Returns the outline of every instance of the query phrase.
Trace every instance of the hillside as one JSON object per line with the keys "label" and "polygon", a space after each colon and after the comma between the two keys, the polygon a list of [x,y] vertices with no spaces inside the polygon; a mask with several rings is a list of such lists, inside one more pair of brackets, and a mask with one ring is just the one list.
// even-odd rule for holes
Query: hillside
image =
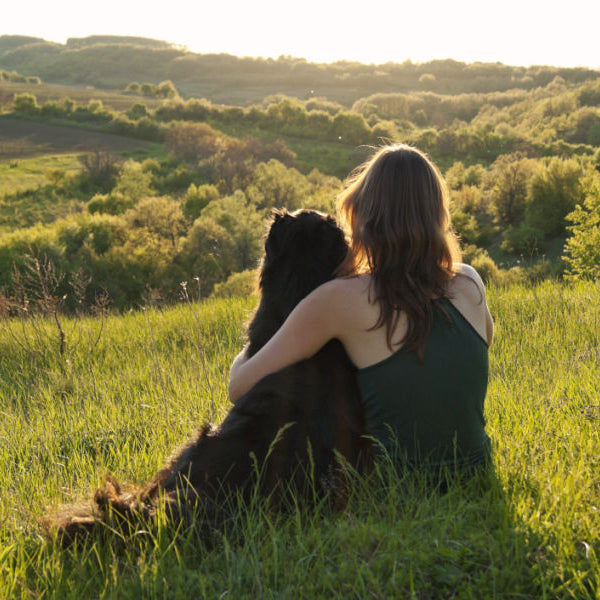
{"label": "hillside", "polygon": [[[596,244],[600,191],[600,78],[575,83],[556,74],[558,70],[540,68],[539,77],[554,76],[547,84],[527,89],[482,92],[438,93],[432,91],[382,92],[372,86],[349,107],[328,98],[313,97],[303,100],[278,93],[250,105],[220,104],[205,98],[184,98],[172,81],[129,83],[123,91],[53,84],[19,72],[0,70],[2,111],[0,118],[0,150],[3,184],[0,188],[0,293],[6,312],[14,312],[24,294],[34,294],[31,266],[46,261],[59,271],[51,294],[55,301],[66,296],[63,309],[94,308],[97,297],[107,293],[115,310],[141,306],[147,301],[166,303],[179,299],[181,282],[202,279],[202,296],[246,291],[261,253],[261,238],[272,207],[310,207],[332,213],[344,178],[369,155],[369,148],[390,141],[406,142],[426,151],[442,169],[448,183],[453,224],[463,243],[464,260],[476,267],[486,280],[501,283],[536,281],[546,278],[594,278],[600,274],[600,244]],[[117,48],[112,37],[69,41],[67,45],[90,73],[99,48]],[[135,46],[138,57],[150,52],[186,52],[161,42],[141,41]],[[2,38],[6,56],[20,48],[35,55],[38,42]],[[451,61],[446,66],[465,71],[476,68]],[[563,75],[577,81],[582,70],[566,70]],[[469,77],[453,82],[468,89]],[[236,87],[243,96],[248,88]]]}
{"label": "hillside", "polygon": [[448,59],[421,63],[388,63],[377,65],[343,61],[332,63],[312,63],[300,58],[281,56],[277,60],[234,56],[225,54],[197,54],[162,41],[114,36],[95,36],[69,39],[64,45],[24,36],[0,36],[0,68],[19,71],[25,75],[39,76],[46,82],[94,86],[100,88],[124,89],[131,82],[147,82],[155,84],[170,79],[185,97],[203,97],[219,103],[246,105],[277,93],[304,99],[314,96],[323,96],[348,106],[360,98],[376,92],[385,93],[428,91],[442,94],[483,93],[513,89],[529,90],[546,85],[557,76],[573,85],[598,78],[598,71],[582,68],[562,68],[547,66],[519,67],[493,63],[464,63]]}

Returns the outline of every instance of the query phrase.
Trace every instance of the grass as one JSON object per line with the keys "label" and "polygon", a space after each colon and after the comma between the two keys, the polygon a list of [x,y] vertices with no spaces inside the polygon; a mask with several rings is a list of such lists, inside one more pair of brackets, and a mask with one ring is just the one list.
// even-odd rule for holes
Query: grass
{"label": "grass", "polygon": [[47,175],[50,171],[62,170],[66,174],[73,174],[81,170],[81,164],[78,159],[79,154],[46,154],[41,156],[0,161],[0,198],[6,194],[12,194],[37,188],[50,182]]}
{"label": "grass", "polygon": [[172,450],[207,418],[221,419],[227,410],[226,383],[229,363],[242,344],[242,323],[253,301],[231,300],[209,301],[193,307],[184,306],[109,317],[104,324],[93,318],[64,321],[68,347],[61,357],[54,322],[0,321],[0,524],[0,598],[349,598],[599,598],[600,492],[597,475],[600,467],[600,287],[591,283],[571,287],[547,281],[537,286],[491,289],[489,300],[498,331],[491,352],[491,376],[485,415],[494,445],[494,472],[440,494],[430,490],[419,476],[398,478],[383,466],[372,482],[357,482],[347,508],[339,514],[301,509],[285,518],[273,515],[258,503],[242,515],[236,532],[218,536],[209,547],[187,531],[173,531],[161,524],[129,540],[100,541],[65,552],[42,538],[36,519],[51,505],[90,495],[108,470],[121,479],[140,481],[150,476]]}

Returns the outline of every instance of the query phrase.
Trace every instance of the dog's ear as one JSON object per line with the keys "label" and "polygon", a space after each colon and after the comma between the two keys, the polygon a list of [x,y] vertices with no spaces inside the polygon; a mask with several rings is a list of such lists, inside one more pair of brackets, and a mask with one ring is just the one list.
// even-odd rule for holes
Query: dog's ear
{"label": "dog's ear", "polygon": [[272,222],[274,223],[280,220],[281,219],[283,219],[289,214],[286,208],[272,208]]}
{"label": "dog's ear", "polygon": [[271,222],[265,238],[265,258],[267,262],[273,262],[280,255],[281,251],[285,246],[290,234],[290,224],[295,220],[284,207],[283,209],[272,209],[273,218]]}

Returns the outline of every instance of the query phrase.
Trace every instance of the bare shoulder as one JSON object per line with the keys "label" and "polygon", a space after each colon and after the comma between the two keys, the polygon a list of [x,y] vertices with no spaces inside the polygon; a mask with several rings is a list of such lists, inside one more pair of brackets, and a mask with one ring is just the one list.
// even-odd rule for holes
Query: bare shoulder
{"label": "bare shoulder", "polygon": [[476,269],[469,265],[462,263],[457,263],[455,267],[456,276],[449,283],[450,296],[463,296],[465,301],[470,301],[477,304],[484,304],[486,299],[486,294],[484,282]]}
{"label": "bare shoulder", "polygon": [[456,307],[478,332],[490,345],[493,337],[493,321],[487,305],[485,286],[481,277],[473,267],[462,263],[455,265],[456,276],[451,279],[448,285],[448,290],[451,301]]}
{"label": "bare shoulder", "polygon": [[345,304],[352,303],[363,298],[368,293],[370,282],[370,276],[366,275],[358,275],[360,276],[342,277],[334,279],[317,288],[327,299],[333,301],[337,304]]}

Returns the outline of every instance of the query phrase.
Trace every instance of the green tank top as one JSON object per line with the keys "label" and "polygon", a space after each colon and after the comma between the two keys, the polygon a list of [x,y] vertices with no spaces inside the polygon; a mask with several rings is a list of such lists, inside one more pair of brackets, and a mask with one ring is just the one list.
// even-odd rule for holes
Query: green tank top
{"label": "green tank top", "polygon": [[447,299],[435,300],[432,328],[425,345],[424,363],[419,362],[415,352],[402,348],[387,358],[373,365],[358,370],[357,376],[364,410],[367,435],[373,437],[389,454],[395,463],[426,464],[435,467],[455,465],[460,467],[474,465],[485,461],[491,453],[490,440],[486,433],[483,410],[488,380],[488,345],[455,306]]}

